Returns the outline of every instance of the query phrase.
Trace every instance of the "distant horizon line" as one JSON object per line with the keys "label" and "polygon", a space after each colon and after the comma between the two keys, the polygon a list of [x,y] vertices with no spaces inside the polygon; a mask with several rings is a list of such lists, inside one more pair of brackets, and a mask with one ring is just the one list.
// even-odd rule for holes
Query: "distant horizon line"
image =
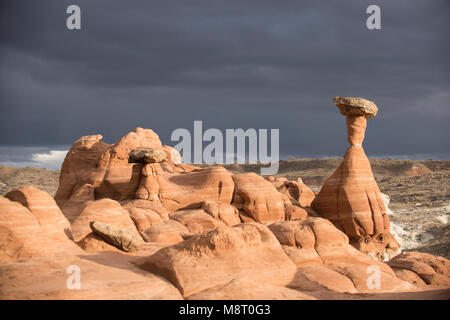
{"label": "distant horizon line", "polygon": [[[49,170],[60,170],[64,159],[60,160],[51,161],[50,163],[41,163],[37,161],[31,159],[28,161],[0,161],[0,165],[3,166],[18,168],[37,168]],[[372,159],[402,161],[450,161],[450,154],[445,158],[427,157],[413,158],[409,155],[382,155],[380,156],[368,156],[369,160]],[[280,158],[280,163],[281,161],[298,160],[314,160],[337,159],[342,159],[344,156],[332,155],[323,155],[321,156],[312,157],[310,156],[291,156]],[[215,164],[218,165],[266,165],[259,162],[255,163],[249,163],[247,162],[243,164],[234,163],[228,164]],[[189,163],[195,165],[209,165],[206,163]],[[216,165],[214,164],[208,164],[211,165]]]}

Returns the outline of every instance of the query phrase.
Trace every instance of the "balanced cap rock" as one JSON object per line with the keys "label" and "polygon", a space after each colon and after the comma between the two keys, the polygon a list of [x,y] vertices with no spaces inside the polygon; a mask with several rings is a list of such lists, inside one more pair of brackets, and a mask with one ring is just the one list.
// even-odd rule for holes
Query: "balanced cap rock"
{"label": "balanced cap rock", "polygon": [[338,96],[334,98],[334,102],[340,110],[342,115],[349,116],[363,116],[366,118],[371,118],[377,115],[378,109],[376,105],[371,101],[362,98],[356,97],[338,97]]}
{"label": "balanced cap rock", "polygon": [[129,163],[158,163],[162,162],[167,161],[166,153],[163,150],[151,148],[147,148],[145,149],[135,149],[130,151],[129,154]]}
{"label": "balanced cap rock", "polygon": [[390,221],[379,188],[374,178],[369,161],[362,146],[368,118],[375,116],[378,110],[377,106],[372,102],[361,98],[345,98],[337,97],[333,100],[339,108],[342,114],[347,116],[347,129],[350,146],[346,151],[343,161],[333,174],[325,181],[319,193],[311,203],[311,207],[324,217],[331,221],[348,235],[351,243],[359,250],[383,260],[399,253],[399,245],[390,233]]}

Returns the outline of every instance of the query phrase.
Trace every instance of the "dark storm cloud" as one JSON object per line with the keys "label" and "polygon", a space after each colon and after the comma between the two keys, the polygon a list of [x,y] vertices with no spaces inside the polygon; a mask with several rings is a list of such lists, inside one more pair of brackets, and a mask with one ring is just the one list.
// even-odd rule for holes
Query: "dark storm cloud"
{"label": "dark storm cloud", "polygon": [[[449,38],[450,3],[446,1],[177,1],[6,1],[0,5],[0,145],[67,146],[81,135],[101,133],[108,142],[113,142],[137,126],[151,128],[160,134],[163,143],[170,144],[170,131],[180,127],[192,129],[193,120],[203,120],[204,128],[280,128],[281,154],[290,156],[341,155],[346,148],[345,123],[331,99],[336,95],[361,96],[375,101],[381,109],[379,115],[369,121],[365,148],[369,155],[449,154],[450,87]],[[65,24],[68,4],[79,4],[82,12],[82,31],[68,31]],[[366,9],[369,4],[379,4],[382,11],[382,29],[374,31],[366,29]]]}

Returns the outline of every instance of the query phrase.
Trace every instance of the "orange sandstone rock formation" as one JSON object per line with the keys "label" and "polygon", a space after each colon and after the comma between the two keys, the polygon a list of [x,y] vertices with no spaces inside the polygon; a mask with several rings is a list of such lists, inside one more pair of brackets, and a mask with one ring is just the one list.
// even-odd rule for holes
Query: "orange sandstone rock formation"
{"label": "orange sandstone rock formation", "polygon": [[234,186],[231,174],[221,167],[203,169],[181,163],[181,158],[178,152],[171,147],[163,146],[157,134],[149,129],[137,128],[112,145],[102,143],[102,135],[85,136],[76,141],[69,151],[65,159],[61,170],[59,187],[56,194],[55,199],[69,220],[73,221],[82,212],[87,202],[104,198],[108,198],[126,203],[136,199],[141,199],[154,202],[153,206],[166,209],[171,212],[184,208],[199,208],[204,200],[213,200],[228,204],[232,201]]}
{"label": "orange sandstone rock formation", "polygon": [[[71,240],[72,236],[67,221],[61,213],[58,208],[53,206],[52,198],[43,191],[35,189],[33,186],[11,192],[8,196],[15,201],[12,201],[5,197],[0,197],[0,264],[11,263],[20,260],[36,257],[50,256],[58,253],[71,252],[75,254],[80,254],[84,252]],[[38,195],[43,198],[39,199],[34,196]]]}
{"label": "orange sandstone rock formation", "polygon": [[[385,263],[374,258],[386,259],[399,248],[390,234],[386,209],[362,146],[367,120],[378,112],[373,102],[358,98],[336,98],[335,102],[347,118],[349,147],[341,165],[326,182],[317,196],[301,180],[291,181],[282,177],[262,177],[256,174],[232,174],[222,167],[200,168],[181,163],[181,157],[175,149],[161,144],[157,135],[152,130],[137,128],[112,145],[102,143],[100,135],[83,137],[74,143],[65,160],[61,172],[59,188],[54,201],[48,194],[33,187],[25,187],[12,191],[0,200],[0,298],[109,299],[275,299],[358,298],[360,293],[399,292],[420,293],[424,290],[450,288],[450,264],[447,259],[420,253],[404,253]],[[67,290],[66,285],[66,267],[76,265],[83,271],[81,290]],[[368,288],[368,267],[380,270],[380,287]]]}
{"label": "orange sandstone rock formation", "polygon": [[350,145],[345,154],[343,161],[333,174],[324,183],[319,193],[310,205],[322,216],[328,219],[348,235],[352,244],[357,248],[362,251],[375,256],[383,260],[387,260],[399,252],[399,245],[389,231],[390,225],[388,215],[378,187],[373,176],[370,164],[362,146],[366,129],[367,119],[376,115],[378,110],[374,103],[360,98],[343,98],[337,97],[333,99],[343,115],[347,116],[348,141]]}
{"label": "orange sandstone rock formation", "polygon": [[110,199],[99,199],[101,200],[94,201],[87,205],[85,209],[81,213],[72,223],[72,231],[74,240],[78,242],[92,232],[90,225],[91,222],[96,221],[108,224],[113,226],[122,227],[128,230],[134,237],[142,242],[142,238],[136,228],[136,227],[127,210],[123,209],[118,202]]}
{"label": "orange sandstone rock formation", "polygon": [[261,223],[265,223],[285,220],[285,208],[282,194],[278,192],[272,184],[260,176],[254,173],[247,173],[245,174],[234,174],[233,179],[235,186],[233,204],[242,211],[244,216],[247,216],[248,221],[255,221]]}
{"label": "orange sandstone rock formation", "polygon": [[26,186],[11,191],[4,196],[12,201],[21,203],[25,207],[32,213],[43,230],[49,238],[56,240],[71,238],[71,229],[69,221],[65,217],[53,198],[49,194],[44,191],[40,190],[33,186]]}
{"label": "orange sandstone rock formation", "polygon": [[183,296],[189,296],[231,281],[235,279],[242,279],[256,283],[262,283],[270,285],[286,285],[294,277],[296,270],[294,263],[286,256],[274,235],[263,225],[255,223],[239,224],[233,228],[225,227],[219,228],[206,234],[195,236],[177,245],[162,249],[146,259],[141,268],[164,277],[179,289]]}
{"label": "orange sandstone rock formation", "polygon": [[445,258],[425,253],[417,252],[404,252],[398,255],[388,262],[388,265],[394,270],[397,277],[418,286],[424,286],[428,285],[448,287],[450,286],[450,261]]}

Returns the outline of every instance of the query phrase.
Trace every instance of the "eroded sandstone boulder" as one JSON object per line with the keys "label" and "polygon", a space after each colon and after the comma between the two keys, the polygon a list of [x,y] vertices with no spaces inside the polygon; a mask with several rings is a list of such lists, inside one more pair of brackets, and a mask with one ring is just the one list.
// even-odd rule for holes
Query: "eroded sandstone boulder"
{"label": "eroded sandstone boulder", "polygon": [[166,220],[159,224],[153,225],[149,227],[143,232],[141,234],[145,241],[165,245],[171,245],[179,243],[184,241],[183,234],[189,234],[189,231],[184,225],[177,221],[173,220]]}
{"label": "eroded sandstone boulder", "polygon": [[[79,248],[80,253],[74,254],[70,251],[55,255],[32,258],[25,263],[21,262],[0,265],[0,299],[4,300],[8,299],[33,300],[47,299],[58,300],[116,300],[182,299],[178,290],[166,280],[152,274],[143,272],[132,264],[134,257],[130,254],[125,254],[111,246],[115,251],[88,254]],[[70,275],[67,271],[70,266],[77,266],[81,271],[80,289],[69,290],[67,286]]]}
{"label": "eroded sandstone boulder", "polygon": [[210,215],[214,218],[222,222],[226,225],[230,227],[241,223],[239,216],[239,212],[237,208],[231,205],[216,201],[208,200],[203,202],[201,207],[206,213]]}
{"label": "eroded sandstone boulder", "polygon": [[92,184],[85,184],[76,189],[70,196],[67,200],[60,202],[60,207],[65,216],[71,224],[75,220],[84,209],[90,202],[95,201],[95,190]]}
{"label": "eroded sandstone boulder", "polygon": [[[82,250],[71,240],[70,229],[65,229],[66,224],[62,215],[58,218],[56,210],[50,210],[50,215],[44,214],[35,206],[30,206],[34,210],[31,211],[19,202],[9,200],[8,198],[0,197],[0,264],[13,262],[34,257],[41,257],[63,252],[70,252],[76,254],[82,253]],[[21,192],[13,194],[12,198],[23,194]],[[58,222],[54,225],[51,223],[54,221]],[[31,202],[35,205],[37,202]]]}
{"label": "eroded sandstone boulder", "polygon": [[108,243],[103,239],[99,236],[93,232],[92,232],[79,241],[78,240],[77,245],[87,252],[90,253],[106,252],[110,251],[115,252],[124,252],[109,243]]}
{"label": "eroded sandstone boulder", "polygon": [[[55,199],[64,211],[68,211],[67,216],[72,221],[83,209],[81,203],[76,204],[78,196],[86,196],[86,185],[92,186],[96,200],[103,198],[108,198],[122,202],[138,199],[155,201],[159,202],[171,212],[192,204],[199,206],[203,200],[216,200],[230,204],[234,186],[230,174],[224,169],[219,167],[205,169],[181,163],[181,158],[178,152],[171,147],[162,145],[157,134],[151,130],[138,127],[126,135],[113,145],[102,143],[102,135],[95,135],[82,137],[73,144],[65,159],[61,170],[60,183]],[[64,205],[69,201],[70,206]]]}
{"label": "eroded sandstone boulder", "polygon": [[0,263],[6,263],[31,257],[34,254],[39,253],[38,248],[33,244],[45,241],[39,231],[41,230],[37,219],[31,212],[20,203],[11,201],[4,197],[0,197]]}
{"label": "eroded sandstone boulder", "polygon": [[285,207],[285,214],[286,220],[293,220],[305,218],[308,216],[308,211],[303,208],[299,206],[293,205],[289,205]]}
{"label": "eroded sandstone boulder", "polygon": [[163,223],[164,219],[156,212],[150,209],[136,208],[131,208],[129,211],[131,219],[132,219],[136,226],[138,230],[141,234],[147,229],[152,226],[158,225]]}
{"label": "eroded sandstone boulder", "polygon": [[351,263],[362,259],[355,259],[355,254],[357,258],[363,258],[363,261],[368,261],[367,257],[349,245],[348,237],[344,233],[340,231],[327,219],[310,217],[309,218],[291,221],[277,222],[267,226],[274,234],[288,255],[298,267],[309,265],[320,265],[335,262],[347,262]]}
{"label": "eroded sandstone boulder", "polygon": [[267,223],[285,220],[285,201],[282,194],[276,190],[274,186],[269,181],[254,173],[247,173],[245,174],[234,174],[233,179],[235,186],[234,190],[233,205],[246,214],[250,218],[249,221],[253,221],[261,223]]}
{"label": "eroded sandstone boulder", "polygon": [[290,282],[289,287],[300,291],[313,292],[320,292],[324,289],[340,293],[357,293],[358,291],[350,278],[326,266],[314,265],[306,265],[298,268],[295,278]]}
{"label": "eroded sandstone boulder", "polygon": [[118,226],[113,226],[105,223],[94,221],[90,223],[91,230],[106,242],[112,245],[117,248],[127,252],[134,251],[138,250],[139,244],[139,239],[135,238],[133,234],[127,230],[123,228]]}
{"label": "eroded sandstone boulder", "polygon": [[132,213],[133,209],[138,209],[147,210],[152,212],[156,212],[163,220],[169,218],[168,213],[169,215],[169,211],[163,207],[160,201],[149,201],[140,199],[136,199],[134,200],[126,201],[121,203],[122,207],[130,212],[130,214]]}
{"label": "eroded sandstone boulder", "polygon": [[450,261],[445,258],[425,253],[417,252],[403,252],[388,262],[388,264],[395,272],[398,277],[413,284],[422,286],[427,285],[443,286],[448,287],[450,286]]}
{"label": "eroded sandstone boulder", "polygon": [[287,179],[281,184],[278,183],[278,179],[274,181],[276,182],[272,182],[276,187],[278,191],[288,196],[301,206],[304,207],[309,207],[314,199],[315,195],[313,191],[305,184],[303,182],[301,178],[299,178],[295,181],[288,181]]}
{"label": "eroded sandstone boulder", "polygon": [[175,212],[170,215],[170,219],[178,221],[186,227],[190,233],[203,233],[211,231],[216,229],[220,226],[225,226],[225,224],[218,220],[214,218],[202,209],[189,209],[187,210],[180,210]]}
{"label": "eroded sandstone boulder", "polygon": [[[350,245],[348,237],[340,231],[328,220],[321,218],[310,217],[302,220],[278,222],[268,226],[278,239],[284,250],[298,268],[296,276],[288,286],[302,290],[318,290],[324,288],[338,292],[371,292],[375,291],[384,292],[416,290],[415,287],[398,278],[389,266],[360,252]],[[367,282],[369,276],[368,270],[374,267],[380,271],[380,285],[377,289],[368,287]]]}
{"label": "eroded sandstone boulder", "polygon": [[164,172],[160,164],[158,163],[148,163],[144,165],[141,171],[141,176],[139,186],[135,194],[135,199],[140,199],[152,201],[159,202],[159,197],[160,185],[158,179],[158,175],[162,175]]}
{"label": "eroded sandstone boulder", "polygon": [[60,207],[83,185],[88,184],[96,186],[101,182],[102,168],[97,167],[101,155],[111,146],[101,141],[103,137],[100,135],[92,135],[90,136],[83,136],[74,143],[68,152],[62,165],[61,169],[59,185],[58,189],[54,198]]}
{"label": "eroded sandstone boulder", "polygon": [[217,167],[207,168],[182,174],[171,174],[167,173],[156,177],[159,185],[159,199],[163,207],[172,212],[180,209],[195,208],[200,208],[203,202],[209,200],[217,201],[226,204],[230,204],[233,196],[234,184],[230,173],[222,167],[218,166]]}
{"label": "eroded sandstone boulder", "polygon": [[138,164],[128,163],[129,157],[129,152],[135,149],[154,149],[161,150],[164,154],[164,149],[157,134],[150,129],[136,128],[122,138],[114,145],[107,144],[101,141],[102,135],[83,136],[73,144],[64,161],[61,170],[59,187],[55,196],[55,200],[61,206],[82,186],[86,184],[92,185],[95,190],[96,199],[107,197],[117,200],[132,199],[140,181],[140,172],[142,168],[142,164]]}
{"label": "eroded sandstone boulder", "polygon": [[144,148],[142,149],[134,149],[129,152],[129,157],[128,162],[131,163],[145,163],[143,164],[152,163],[159,163],[167,161],[167,158],[166,153],[164,149]]}
{"label": "eroded sandstone boulder", "polygon": [[255,223],[247,223],[231,227],[222,227],[208,233],[196,236],[176,245],[164,248],[147,258],[141,266],[144,269],[162,276],[166,278],[178,288],[184,296],[189,296],[207,289],[230,282],[234,279],[242,279],[267,284],[284,286],[291,280],[295,273],[296,267],[283,251],[274,235],[265,226]]}
{"label": "eroded sandstone boulder", "polygon": [[167,161],[172,165],[176,166],[177,165],[182,164],[182,159],[180,153],[174,148],[170,146],[165,145],[164,144],[163,149],[166,154]]}
{"label": "eroded sandstone boulder", "polygon": [[[329,266],[329,268],[351,279],[357,291],[361,293],[388,292],[396,292],[419,291],[421,290],[410,283],[399,278],[392,272],[386,272],[384,268],[376,269],[372,269],[373,267],[362,264],[337,263]],[[370,277],[375,271],[379,276],[379,283],[376,279],[371,280]]]}
{"label": "eroded sandstone boulder", "polygon": [[340,110],[342,115],[354,117],[362,116],[366,118],[370,118],[374,117],[378,113],[378,109],[376,105],[371,101],[362,98],[356,97],[335,97],[333,101]]}
{"label": "eroded sandstone boulder", "polygon": [[40,190],[33,186],[25,186],[18,189],[12,190],[4,196],[12,201],[21,203],[25,207],[30,210],[45,233],[47,237],[56,240],[71,238],[71,230],[69,221],[65,217],[54,200],[47,192]]}
{"label": "eroded sandstone boulder", "polygon": [[105,197],[118,200],[133,199],[140,180],[140,173],[142,168],[142,164],[137,164],[129,163],[129,153],[135,149],[158,149],[164,151],[161,142],[157,134],[151,129],[137,128],[121,138],[117,143],[106,150],[101,156],[98,162],[99,167],[102,168],[103,177],[101,182],[96,189],[96,199]]}
{"label": "eroded sandstone boulder", "polygon": [[118,202],[110,199],[102,199],[90,202],[77,218],[72,222],[72,232],[74,240],[78,242],[92,232],[90,225],[92,221],[96,221],[123,228],[127,230],[137,239],[143,240],[142,239],[133,221],[130,217],[128,212],[124,209],[121,206]]}

